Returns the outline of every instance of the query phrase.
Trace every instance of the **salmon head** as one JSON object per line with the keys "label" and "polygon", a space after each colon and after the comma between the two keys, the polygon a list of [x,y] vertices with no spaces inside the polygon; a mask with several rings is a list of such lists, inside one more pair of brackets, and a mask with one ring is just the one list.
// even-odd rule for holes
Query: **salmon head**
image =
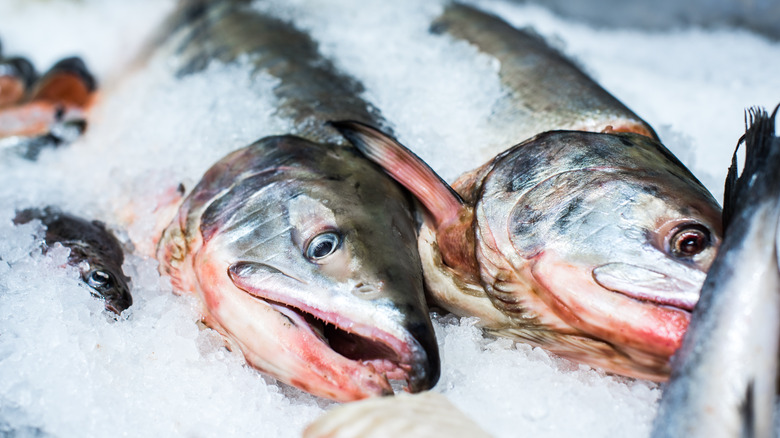
{"label": "salmon head", "polygon": [[488,330],[539,345],[561,355],[628,376],[662,380],[669,376],[668,360],[680,344],[705,277],[721,239],[720,208],[711,195],[665,147],[649,137],[628,133],[612,134],[571,131],[551,131],[536,136],[503,153],[484,166],[461,177],[451,190],[399,143],[365,126],[354,124],[343,127],[356,144],[400,180],[425,189],[415,192],[430,214],[419,239],[428,285],[441,305],[461,315],[479,316]]}
{"label": "salmon head", "polygon": [[157,248],[163,271],[171,276],[176,290],[195,293],[202,301],[204,322],[224,335],[232,346],[241,350],[249,364],[287,383],[314,394],[343,402],[394,392],[388,380],[405,380],[409,391],[415,392],[431,388],[440,376],[438,351],[424,298],[422,274],[408,197],[391,179],[349,147],[326,146],[293,136],[267,137],[229,155],[213,166],[183,203],[176,218],[165,231]]}

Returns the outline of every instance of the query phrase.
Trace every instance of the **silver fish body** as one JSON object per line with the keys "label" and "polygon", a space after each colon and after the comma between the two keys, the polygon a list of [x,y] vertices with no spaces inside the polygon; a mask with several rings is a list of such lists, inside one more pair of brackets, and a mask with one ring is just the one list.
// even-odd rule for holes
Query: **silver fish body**
{"label": "silver fish body", "polygon": [[537,345],[567,357],[625,375],[663,381],[669,376],[668,359],[680,344],[706,272],[715,255],[720,241],[720,206],[698,180],[656,138],[650,127],[544,43],[494,17],[467,6],[455,4],[448,6],[433,28],[470,38],[501,60],[501,79],[517,90],[513,95],[519,132],[530,137],[456,180],[451,187],[394,139],[360,124],[338,125],[360,149],[411,190],[428,211],[418,239],[429,294],[437,305],[461,316],[477,316],[488,331]]}
{"label": "silver fish body", "polygon": [[413,393],[433,387],[439,376],[438,350],[426,305],[410,200],[400,187],[354,149],[326,121],[333,117],[356,117],[374,124],[382,124],[374,110],[358,96],[360,84],[338,72],[318,51],[315,42],[286,23],[248,8],[243,2],[212,2],[197,4],[173,21],[175,33],[167,39],[181,56],[181,74],[191,74],[212,59],[231,60],[247,55],[256,71],[276,76],[280,81],[276,88],[280,114],[293,120],[299,135],[266,137],[223,158],[208,170],[180,207],[177,216],[165,230],[157,248],[162,271],[172,277],[176,290],[195,293],[203,304],[203,320],[243,352],[249,364],[281,380],[319,396],[345,401],[393,393],[389,380],[405,380]]}
{"label": "silver fish body", "polygon": [[18,225],[38,219],[46,228],[44,240],[47,248],[57,243],[70,249],[69,263],[79,269],[82,280],[89,288],[92,295],[104,301],[106,309],[118,314],[131,306],[133,302],[130,290],[130,278],[124,275],[122,268],[124,255],[120,242],[106,229],[104,224],[98,221],[89,221],[47,206],[45,209],[28,209],[18,212],[14,220]]}
{"label": "silver fish body", "polygon": [[673,359],[671,379],[665,387],[653,429],[652,437],[774,437],[774,415],[780,329],[780,217],[780,138],[775,135],[774,121],[777,111],[769,117],[764,111],[752,110],[751,124],[744,138],[746,159],[744,169],[737,180],[736,151],[727,182],[724,206],[725,237],[719,253],[708,274],[681,348]]}

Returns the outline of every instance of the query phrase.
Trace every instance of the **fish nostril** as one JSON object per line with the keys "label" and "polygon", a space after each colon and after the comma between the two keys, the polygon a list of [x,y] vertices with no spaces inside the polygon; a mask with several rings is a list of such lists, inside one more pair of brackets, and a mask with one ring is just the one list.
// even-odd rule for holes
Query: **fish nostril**
{"label": "fish nostril", "polygon": [[383,282],[379,281],[377,285],[369,284],[361,282],[358,283],[353,287],[352,292],[355,296],[362,298],[367,299],[375,298],[381,291],[383,287]]}

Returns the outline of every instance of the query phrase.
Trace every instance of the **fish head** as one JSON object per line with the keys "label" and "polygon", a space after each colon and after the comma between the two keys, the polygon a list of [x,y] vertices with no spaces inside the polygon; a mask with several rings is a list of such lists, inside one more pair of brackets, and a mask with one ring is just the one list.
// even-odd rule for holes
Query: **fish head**
{"label": "fish head", "polygon": [[[668,371],[667,360],[679,346],[708,269],[714,258],[721,239],[720,208],[704,187],[660,144],[646,137],[633,134],[603,134],[568,131],[553,131],[538,136],[498,157],[483,184],[481,198],[476,211],[481,244],[495,248],[480,254],[499,254],[529,281],[529,285],[544,304],[532,310],[538,315],[550,313],[582,335],[608,343],[621,355],[642,357],[645,365],[636,364],[616,366],[614,371],[639,377],[664,378]],[[483,281],[495,284],[496,277],[483,269]]]}
{"label": "fish head", "polygon": [[115,236],[106,228],[105,224],[97,220],[89,221],[62,211],[52,205],[44,208],[29,208],[18,211],[13,221],[17,224],[27,223],[33,220],[39,220],[46,228],[44,241],[47,247],[58,244],[69,249],[68,263],[78,269],[81,279],[89,287],[91,295],[104,301],[106,309],[119,315],[133,303],[130,287],[131,279],[124,274],[122,267],[124,256],[122,246]]}
{"label": "fish head", "polygon": [[82,280],[89,288],[92,295],[104,301],[106,309],[118,315],[131,306],[133,302],[130,290],[130,278],[124,274],[121,266],[113,261],[121,261],[121,258],[112,257],[101,251],[102,248],[86,242],[71,242],[64,243],[70,250],[69,261],[78,268]]}
{"label": "fish head", "polygon": [[[187,215],[187,260],[175,275],[190,277],[179,284],[191,284],[205,304],[205,321],[240,348],[249,363],[285,382],[317,395],[344,402],[393,392],[389,380],[405,380],[411,393],[428,389],[436,383],[439,373],[438,349],[424,299],[423,283],[413,220],[406,195],[384,174],[349,148],[327,147],[295,137],[268,137],[216,164],[214,178],[226,184],[220,189],[208,182],[212,171],[204,176],[205,185],[195,189],[183,206],[192,209]],[[163,248],[176,238],[163,236]]]}

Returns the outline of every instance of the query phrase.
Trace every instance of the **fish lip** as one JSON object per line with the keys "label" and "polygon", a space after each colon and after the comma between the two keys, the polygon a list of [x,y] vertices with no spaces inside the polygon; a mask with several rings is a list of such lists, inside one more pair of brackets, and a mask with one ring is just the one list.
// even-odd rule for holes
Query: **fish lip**
{"label": "fish lip", "polygon": [[[438,372],[430,373],[426,367],[428,354],[417,339],[405,329],[407,339],[401,339],[383,330],[353,321],[340,315],[324,312],[300,302],[267,290],[252,289],[251,291],[236,284],[236,287],[255,299],[266,303],[296,326],[306,330],[333,352],[376,373],[381,381],[377,382],[381,389],[377,395],[392,395],[393,391],[387,379],[406,381],[408,391],[415,392],[431,388],[438,378]],[[336,330],[378,346],[381,352],[391,352],[394,357],[381,357],[367,359],[355,358],[334,348],[325,333],[329,331],[328,324]],[[317,321],[323,324],[323,328],[316,328],[312,325]],[[432,378],[433,373],[436,378]]]}
{"label": "fish lip", "polygon": [[[612,346],[615,351],[626,352],[626,361],[611,361],[614,371],[627,376],[637,376],[637,370],[646,375],[651,368],[658,372],[660,378],[664,377],[663,371],[657,367],[671,356],[679,347],[691,317],[691,312],[680,308],[639,299],[607,289],[593,278],[593,266],[564,262],[553,252],[544,251],[536,258],[530,270],[538,286],[535,290],[548,310],[560,318],[562,322],[591,338],[601,340]],[[661,358],[662,362],[647,368],[646,358]]]}
{"label": "fish lip", "polygon": [[706,274],[702,273],[698,288],[694,282],[681,279],[652,268],[620,262],[601,264],[592,270],[593,280],[603,288],[626,296],[639,301],[663,305],[688,313],[691,313],[699,299],[701,285]]}

